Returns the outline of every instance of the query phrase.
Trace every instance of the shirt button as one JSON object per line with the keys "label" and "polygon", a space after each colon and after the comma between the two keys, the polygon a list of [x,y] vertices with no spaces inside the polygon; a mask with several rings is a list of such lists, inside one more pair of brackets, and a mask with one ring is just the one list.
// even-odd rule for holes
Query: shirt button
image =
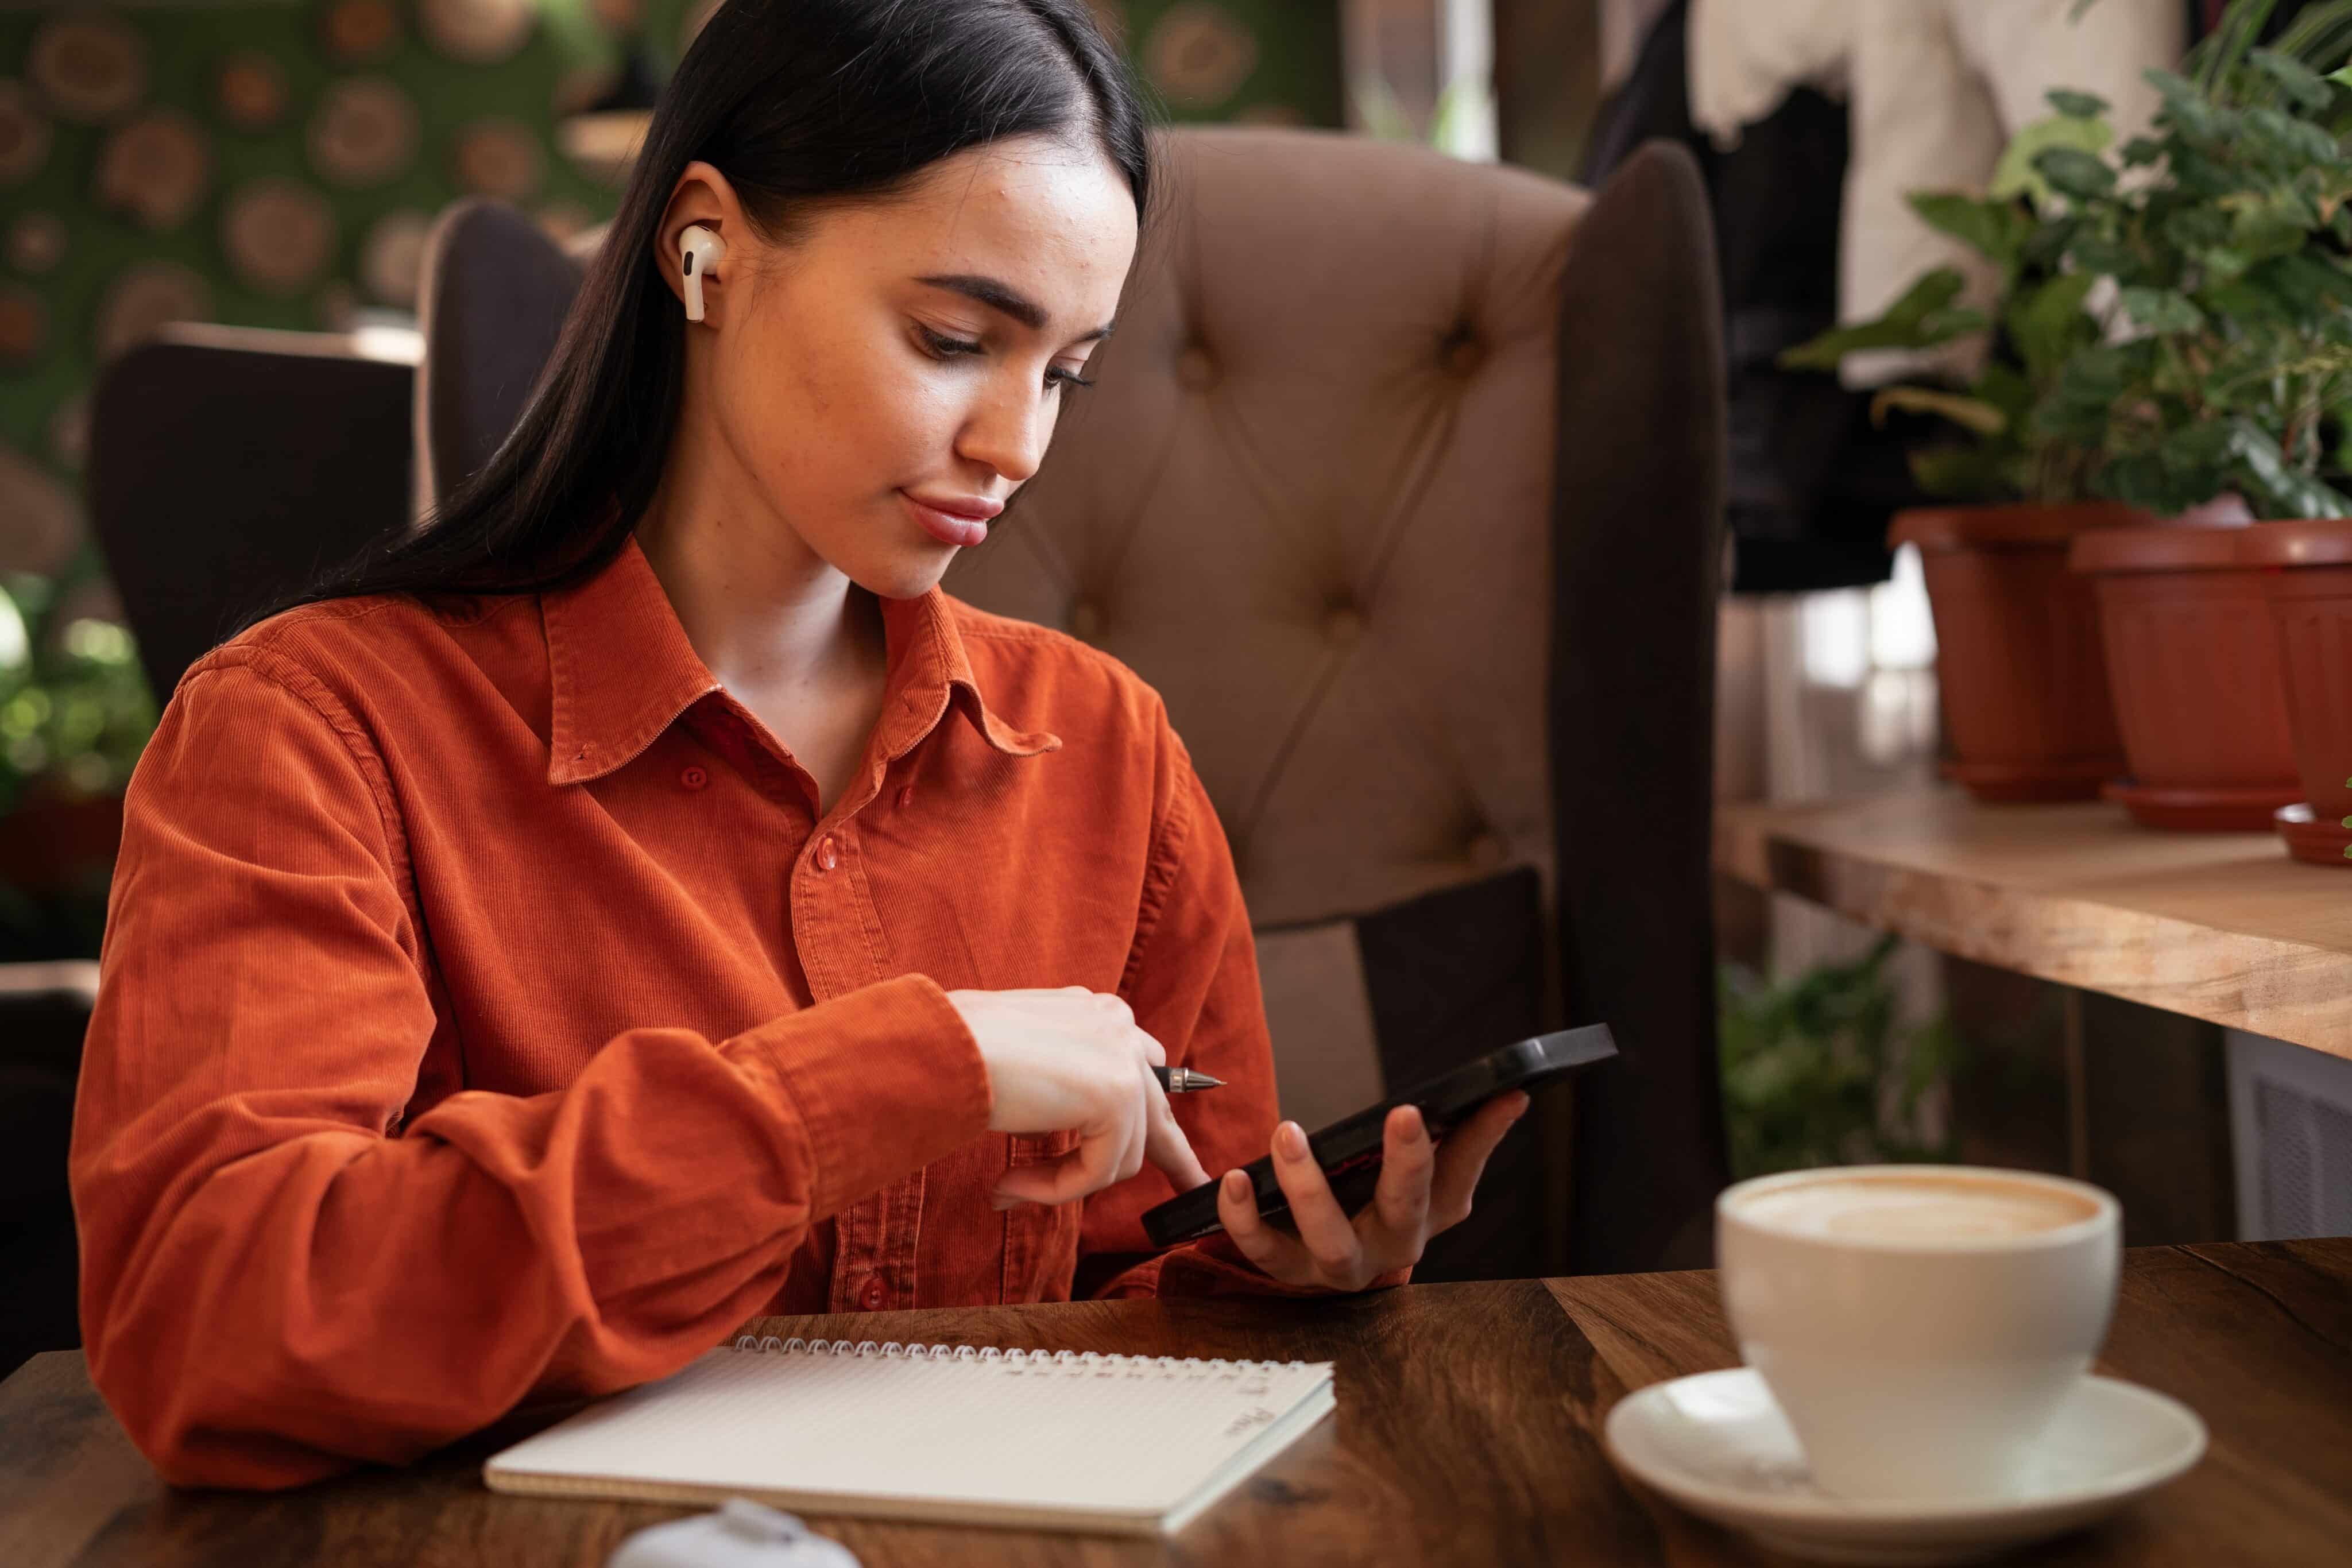
{"label": "shirt button", "polygon": [[705,769],[698,766],[689,766],[680,773],[680,781],[686,789],[697,790],[705,788],[709,781],[709,777]]}
{"label": "shirt button", "polygon": [[902,787],[897,797],[897,804],[902,810],[910,807],[914,794],[912,785]]}
{"label": "shirt button", "polygon": [[863,1288],[860,1298],[861,1305],[870,1311],[881,1310],[887,1300],[887,1288],[879,1275],[869,1277]]}
{"label": "shirt button", "polygon": [[838,858],[834,839],[829,835],[820,841],[814,858],[816,868],[821,872],[830,872],[838,866]]}

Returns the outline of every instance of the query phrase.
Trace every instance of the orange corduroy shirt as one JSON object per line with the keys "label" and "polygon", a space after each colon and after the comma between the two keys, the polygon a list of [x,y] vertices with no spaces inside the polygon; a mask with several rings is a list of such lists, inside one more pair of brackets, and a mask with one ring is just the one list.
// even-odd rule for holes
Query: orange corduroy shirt
{"label": "orange corduroy shirt", "polygon": [[1153,1166],[1077,1204],[991,1209],[1002,1171],[1075,1146],[1075,1134],[991,1135],[989,1081],[947,989],[1078,986],[1121,994],[1169,1055],[1228,1082],[1172,1103],[1211,1174],[1265,1154],[1276,1119],[1272,1062],[1247,917],[1220,824],[1155,693],[1118,662],[1054,631],[982,613],[938,591],[884,605],[887,695],[857,779],[820,815],[814,779],[707,671],[635,540],[581,587],[435,611],[404,597],[337,601],[278,616],[207,654],[183,678],[131,781],[73,1130],[70,1176],[83,1247],[79,1308],[93,1381],[140,1447],[172,1481],[251,1487],[292,1485],[365,1461],[404,1462],[534,1400],[606,1392],[670,1374],[753,1315],[1066,1300],[1084,1258],[1097,1295],[1292,1291],[1248,1265],[1223,1237],[1152,1257],[1138,1217],[1172,1190]]}

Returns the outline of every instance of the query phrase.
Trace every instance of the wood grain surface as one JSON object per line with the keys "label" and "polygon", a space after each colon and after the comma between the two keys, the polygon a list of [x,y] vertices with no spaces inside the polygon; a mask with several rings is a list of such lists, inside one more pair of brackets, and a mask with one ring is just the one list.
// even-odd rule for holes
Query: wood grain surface
{"label": "wood grain surface", "polygon": [[1959,956],[2352,1057],[2352,871],[2292,862],[2274,835],[2163,832],[2137,827],[2117,805],[1985,806],[1956,790],[1935,789],[1843,802],[1786,806],[1732,805],[1718,809],[1715,838],[1717,870],[1757,886],[1797,895]]}
{"label": "wood grain surface", "polygon": [[[1701,1565],[1780,1563],[1621,1479],[1599,1441],[1602,1419],[1619,1396],[1651,1381],[1736,1364],[1710,1274],[1681,1273],[1427,1286],[1311,1301],[1106,1302],[757,1321],[758,1333],[1337,1362],[1339,1412],[1179,1536],[1159,1542],[811,1517],[873,1568],[909,1565],[1249,1565],[1602,1563]],[[2132,1250],[2102,1369],[2184,1398],[2208,1421],[2214,1447],[2196,1470],[2121,1517],[2037,1553],[2034,1562],[2137,1565],[2339,1563],[2352,1537],[2352,1240]],[[0,1558],[16,1568],[361,1563],[405,1568],[598,1566],[628,1531],[690,1510],[490,1495],[478,1479],[481,1458],[562,1412],[520,1416],[401,1471],[374,1470],[276,1496],[175,1491],[159,1483],[91,1390],[79,1354],[49,1353],[0,1385]]]}

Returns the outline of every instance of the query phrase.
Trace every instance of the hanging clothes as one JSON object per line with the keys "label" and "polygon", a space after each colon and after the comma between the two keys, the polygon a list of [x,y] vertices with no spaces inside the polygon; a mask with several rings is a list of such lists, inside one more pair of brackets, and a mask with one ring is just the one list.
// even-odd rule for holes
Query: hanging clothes
{"label": "hanging clothes", "polygon": [[[2105,98],[2118,142],[2147,131],[2161,100],[2144,72],[2178,67],[2188,36],[2179,0],[2101,0],[2076,17],[2076,0],[1691,0],[1689,35],[1692,120],[1722,146],[1735,146],[1789,94],[1808,87],[1847,93],[1852,152],[1845,180],[1839,267],[1840,319],[1875,318],[1927,270],[1953,266],[1969,281],[1964,298],[1990,304],[1998,287],[1997,270],[1966,246],[1927,226],[1907,203],[1915,191],[1984,191],[2005,148],[2020,130],[2053,113],[2046,94],[2063,87]],[[1922,355],[1891,350],[1850,356],[1841,372],[1849,387],[1873,387],[1927,373],[1971,377],[1981,359],[1981,340]]]}
{"label": "hanging clothes", "polygon": [[1922,499],[1909,476],[1904,447],[1915,430],[1907,420],[1885,430],[1872,427],[1866,400],[1822,373],[1781,370],[1777,355],[1834,324],[1842,185],[1848,154],[1844,105],[1809,87],[1787,94],[1733,148],[1721,148],[1693,126],[1685,64],[1686,0],[1675,0],[1664,9],[1597,122],[1582,178],[1596,185],[1644,140],[1681,141],[1696,153],[1708,186],[1724,301],[1728,432],[1727,524],[1733,540],[1732,592],[1747,594],[1856,586],[1885,580],[1892,561],[1882,539],[1892,511]]}

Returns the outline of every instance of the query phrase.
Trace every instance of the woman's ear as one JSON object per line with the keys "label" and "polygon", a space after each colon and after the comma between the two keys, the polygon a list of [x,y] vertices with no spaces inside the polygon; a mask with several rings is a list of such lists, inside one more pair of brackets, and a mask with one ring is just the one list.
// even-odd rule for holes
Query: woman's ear
{"label": "woman's ear", "polygon": [[740,269],[726,265],[730,243],[740,248],[748,233],[735,193],[722,173],[706,162],[695,161],[682,172],[656,232],[654,260],[659,273],[691,320],[716,320],[724,296],[726,277]]}

